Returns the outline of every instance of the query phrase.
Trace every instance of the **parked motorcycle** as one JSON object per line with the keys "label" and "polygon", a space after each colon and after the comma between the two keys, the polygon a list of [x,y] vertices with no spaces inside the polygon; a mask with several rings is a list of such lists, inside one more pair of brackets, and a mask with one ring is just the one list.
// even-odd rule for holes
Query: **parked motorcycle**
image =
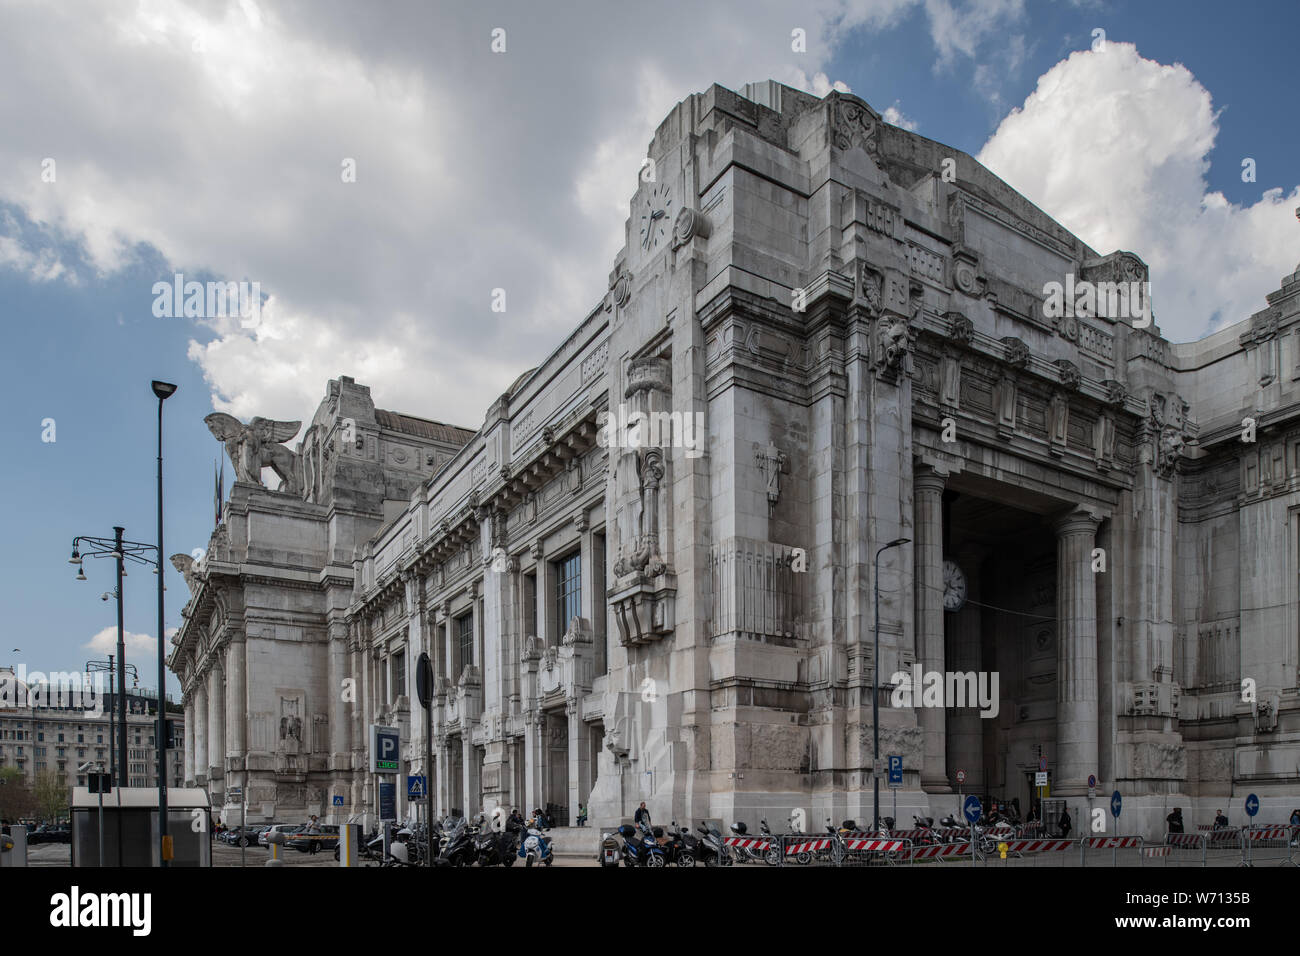
{"label": "parked motorcycle", "polygon": [[484,826],[474,839],[478,866],[512,866],[515,860],[518,847],[520,828],[518,824],[507,821],[503,830],[498,832]]}
{"label": "parked motorcycle", "polygon": [[[638,866],[663,867],[667,861],[667,855],[663,847],[656,841],[654,833],[644,825],[625,825],[618,827],[617,833],[622,839],[622,857],[624,865],[629,867]],[[656,828],[662,834],[662,828]]]}
{"label": "parked motorcycle", "polygon": [[782,853],[781,842],[778,836],[772,833],[765,819],[761,819],[760,824],[760,834],[768,840],[768,846],[763,852],[763,859],[766,864],[772,866],[779,866],[782,861]]}
{"label": "parked motorcycle", "polygon": [[[739,845],[731,847],[736,863],[742,864],[752,862],[757,862],[760,858],[756,850],[748,846]],[[730,829],[736,837],[744,838],[748,837],[747,825],[741,821],[730,824]]]}
{"label": "parked motorcycle", "polygon": [[[674,864],[679,867],[693,867],[696,861],[694,837],[683,829],[678,827],[674,821],[671,827],[666,831],[662,837],[657,836],[656,840],[664,850],[666,862]],[[660,828],[655,828],[656,834],[661,833]]]}
{"label": "parked motorcycle", "polygon": [[449,866],[471,866],[478,860],[478,852],[476,838],[479,828],[470,824],[465,820],[461,820],[450,833],[437,861],[438,865]]}

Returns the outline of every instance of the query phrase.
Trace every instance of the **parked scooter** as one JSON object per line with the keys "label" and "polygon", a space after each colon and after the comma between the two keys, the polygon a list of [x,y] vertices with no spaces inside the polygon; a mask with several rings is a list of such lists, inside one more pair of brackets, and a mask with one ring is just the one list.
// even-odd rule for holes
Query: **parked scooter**
{"label": "parked scooter", "polygon": [[438,865],[459,866],[471,866],[477,861],[478,853],[475,840],[479,827],[470,825],[467,821],[461,820],[451,832],[438,860]]}
{"label": "parked scooter", "polygon": [[545,835],[544,828],[540,827],[536,818],[528,822],[517,852],[518,858],[523,859],[527,867],[532,867],[535,863],[540,865],[551,866],[553,862],[553,845],[551,839]]}
{"label": "parked scooter", "polygon": [[779,837],[772,832],[764,818],[760,822],[760,835],[768,840],[768,847],[763,851],[762,858],[767,865],[774,866],[780,865],[782,861],[782,849]]}
{"label": "parked scooter", "polygon": [[[630,867],[638,866],[663,867],[667,861],[667,855],[664,848],[658,843],[653,832],[643,824],[620,826],[617,831],[622,840],[622,857],[624,865]],[[655,828],[662,834],[662,828]]]}
{"label": "parked scooter", "polygon": [[706,867],[731,865],[733,861],[732,855],[724,844],[722,835],[717,826],[701,820],[701,825],[696,829],[702,836],[697,845],[697,861],[703,862]]}
{"label": "parked scooter", "polygon": [[[696,861],[695,848],[696,841],[693,836],[686,832],[683,828],[679,828],[674,821],[671,827],[664,831],[659,828],[653,828],[656,835],[656,842],[664,849],[666,863],[674,864],[679,867],[693,867]],[[663,836],[657,836],[662,832]]]}
{"label": "parked scooter", "polygon": [[[742,864],[752,862],[757,862],[760,858],[758,853],[753,847],[742,845],[736,845],[731,847],[736,863]],[[736,837],[748,838],[747,825],[741,821],[730,824],[730,829]]]}

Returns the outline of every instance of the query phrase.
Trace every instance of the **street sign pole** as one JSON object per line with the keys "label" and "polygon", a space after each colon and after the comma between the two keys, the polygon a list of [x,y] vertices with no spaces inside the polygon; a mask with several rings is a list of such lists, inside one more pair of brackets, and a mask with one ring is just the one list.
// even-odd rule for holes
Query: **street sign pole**
{"label": "street sign pole", "polygon": [[417,693],[426,713],[425,730],[425,766],[424,770],[426,851],[426,867],[433,867],[432,797],[433,767],[432,762],[432,704],[434,675],[431,661],[427,653],[422,652],[417,665]]}
{"label": "street sign pole", "polygon": [[240,835],[241,857],[241,867],[246,866],[247,833],[246,822],[246,811],[247,797],[245,792],[241,789],[241,824]]}
{"label": "street sign pole", "polygon": [[103,774],[97,773],[98,806],[99,866],[102,870],[104,866],[104,844],[103,821]]}

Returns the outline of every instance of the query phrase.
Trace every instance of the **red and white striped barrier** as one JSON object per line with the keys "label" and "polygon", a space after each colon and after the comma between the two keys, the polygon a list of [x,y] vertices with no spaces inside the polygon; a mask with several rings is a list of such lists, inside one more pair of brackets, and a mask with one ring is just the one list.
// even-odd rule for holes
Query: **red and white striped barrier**
{"label": "red and white striped barrier", "polygon": [[903,839],[864,838],[860,839],[848,838],[846,842],[847,849],[854,851],[895,852],[905,849],[907,842]]}
{"label": "red and white striped barrier", "polygon": [[1202,845],[1202,834],[1178,833],[1170,833],[1166,835],[1166,843],[1172,846],[1185,846],[1198,847]]}
{"label": "red and white striped barrier", "polygon": [[970,843],[962,843],[940,844],[913,847],[905,853],[903,858],[912,860],[951,857],[969,855]]}
{"label": "red and white striped barrier", "polygon": [[732,847],[743,848],[761,852],[765,851],[770,848],[771,842],[769,838],[762,838],[733,836],[724,838],[724,845]]}
{"label": "red and white striped barrier", "polygon": [[891,837],[895,839],[912,840],[916,840],[926,835],[938,835],[938,831],[934,830],[918,829],[910,829],[906,830],[895,830],[889,831]]}
{"label": "red and white striped barrier", "polygon": [[785,851],[787,855],[795,855],[806,852],[817,852],[825,850],[830,847],[831,841],[829,838],[823,838],[787,844]]}
{"label": "red and white striped barrier", "polygon": [[1117,836],[1113,837],[1087,837],[1082,842],[1090,849],[1104,849],[1133,848],[1140,845],[1140,837],[1134,836]]}
{"label": "red and white striped barrier", "polygon": [[1066,849],[1072,845],[1073,841],[1068,839],[1033,839],[1025,840],[1006,840],[1007,852],[1027,853],[1038,852],[1058,851]]}
{"label": "red and white striped barrier", "polygon": [[1255,842],[1264,840],[1283,839],[1287,838],[1290,834],[1292,828],[1284,826],[1268,827],[1253,828],[1245,830],[1246,839],[1251,842]]}
{"label": "red and white striped barrier", "polygon": [[1237,828],[1217,829],[1206,834],[1209,844],[1233,842],[1239,842],[1240,836],[1240,832]]}
{"label": "red and white striped barrier", "polygon": [[1172,846],[1155,846],[1151,847],[1147,847],[1143,849],[1143,855],[1148,858],[1170,856],[1172,851]]}

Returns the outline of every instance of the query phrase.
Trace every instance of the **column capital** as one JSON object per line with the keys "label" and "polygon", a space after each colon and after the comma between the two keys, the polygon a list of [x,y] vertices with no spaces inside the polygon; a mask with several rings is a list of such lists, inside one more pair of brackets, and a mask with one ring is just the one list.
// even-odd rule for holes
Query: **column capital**
{"label": "column capital", "polygon": [[1085,534],[1090,536],[1095,535],[1097,528],[1104,516],[1100,513],[1089,508],[1075,508],[1057,516],[1052,523],[1058,537]]}
{"label": "column capital", "polygon": [[948,476],[946,472],[939,471],[931,466],[917,462],[913,468],[913,486],[914,492],[922,491],[940,493],[945,489]]}

